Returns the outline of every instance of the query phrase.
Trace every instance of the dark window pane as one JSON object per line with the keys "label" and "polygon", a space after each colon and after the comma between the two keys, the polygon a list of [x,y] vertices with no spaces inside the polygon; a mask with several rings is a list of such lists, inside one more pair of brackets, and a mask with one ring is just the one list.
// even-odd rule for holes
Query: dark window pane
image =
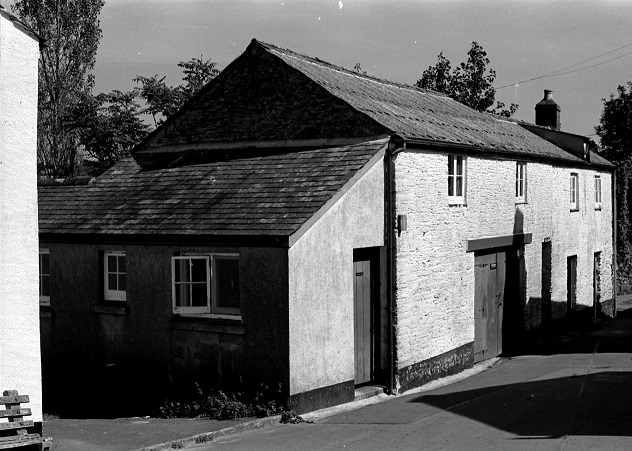
{"label": "dark window pane", "polygon": [[240,304],[239,281],[239,261],[236,259],[228,259],[216,258],[216,267],[217,302],[218,307],[229,308],[239,308]]}
{"label": "dark window pane", "polygon": [[126,257],[124,256],[118,256],[118,272],[123,273],[127,272],[126,271]]}
{"label": "dark window pane", "polygon": [[43,274],[49,274],[49,254],[41,254],[41,265],[40,272]]}
{"label": "dark window pane", "polygon": [[190,280],[189,273],[189,268],[190,260],[186,259],[176,259],[175,262],[175,282],[186,282]]}
{"label": "dark window pane", "polygon": [[453,175],[454,173],[454,158],[453,156],[449,156],[448,159],[448,173],[449,175]]}
{"label": "dark window pane", "polygon": [[176,285],[175,290],[175,298],[176,306],[183,307],[190,306],[189,291],[189,285],[185,284]]}
{"label": "dark window pane", "polygon": [[457,166],[456,170],[456,174],[459,175],[463,175],[463,158],[461,157],[456,157]]}
{"label": "dark window pane", "polygon": [[108,287],[106,287],[110,290],[116,290],[117,288],[117,278],[116,274],[108,274]]}
{"label": "dark window pane", "polygon": [[207,282],[207,271],[206,260],[202,259],[192,259],[192,276],[191,280],[194,282]]}
{"label": "dark window pane", "polygon": [[463,196],[463,178],[462,176],[458,176],[457,178],[456,176],[456,196]]}
{"label": "dark window pane", "polygon": [[453,196],[454,194],[454,188],[453,179],[455,179],[451,176],[448,176],[448,196]]}
{"label": "dark window pane", "polygon": [[207,284],[203,283],[192,284],[192,306],[197,307],[202,307],[207,306],[208,296],[207,288]]}
{"label": "dark window pane", "polygon": [[126,275],[124,274],[119,274],[118,277],[118,290],[125,291],[126,291]]}
{"label": "dark window pane", "polygon": [[49,296],[50,290],[50,277],[48,276],[42,276],[41,278],[40,295],[45,296]]}
{"label": "dark window pane", "polygon": [[117,265],[116,264],[116,257],[112,255],[108,255],[107,259],[108,265],[108,272],[116,272]]}

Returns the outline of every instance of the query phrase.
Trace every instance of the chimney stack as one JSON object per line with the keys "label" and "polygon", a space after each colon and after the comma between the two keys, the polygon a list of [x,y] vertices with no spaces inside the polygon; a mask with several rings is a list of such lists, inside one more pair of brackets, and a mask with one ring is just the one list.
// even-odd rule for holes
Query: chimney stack
{"label": "chimney stack", "polygon": [[552,90],[544,89],[544,98],[535,105],[535,121],[536,125],[547,127],[550,127],[556,130],[560,130],[560,114],[561,108],[552,98]]}

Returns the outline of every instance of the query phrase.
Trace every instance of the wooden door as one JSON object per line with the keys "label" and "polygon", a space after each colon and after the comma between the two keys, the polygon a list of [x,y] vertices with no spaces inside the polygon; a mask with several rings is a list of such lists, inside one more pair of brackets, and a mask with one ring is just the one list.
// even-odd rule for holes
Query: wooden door
{"label": "wooden door", "polygon": [[573,310],[575,306],[576,302],[576,295],[577,273],[577,256],[571,256],[567,258],[567,314],[570,314]]}
{"label": "wooden door", "polygon": [[497,252],[475,256],[475,320],[474,361],[477,362],[494,357],[502,353],[502,320],[503,312],[506,256],[505,252]]}
{"label": "wooden door", "polygon": [[371,278],[371,268],[370,261],[366,260],[364,261],[354,261],[354,317],[355,349],[355,384],[360,384],[371,381],[372,375],[372,357],[373,353],[372,332],[372,308],[371,297],[372,293]]}
{"label": "wooden door", "polygon": [[601,253],[599,252],[594,253],[593,278],[593,311],[594,309],[593,317],[597,318],[600,312],[601,286]]}

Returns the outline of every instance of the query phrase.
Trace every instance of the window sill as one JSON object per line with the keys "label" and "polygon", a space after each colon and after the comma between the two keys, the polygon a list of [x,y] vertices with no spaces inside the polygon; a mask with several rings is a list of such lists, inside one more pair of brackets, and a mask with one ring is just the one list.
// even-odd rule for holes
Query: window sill
{"label": "window sill", "polygon": [[53,311],[50,305],[46,305],[40,304],[39,313],[40,318],[52,318],[53,316]]}
{"label": "window sill", "polygon": [[448,200],[448,205],[451,207],[465,207],[468,205],[462,200],[450,200],[449,202]]}
{"label": "window sill", "polygon": [[203,317],[194,317],[174,316],[170,322],[169,327],[172,330],[193,331],[226,334],[242,335],[246,334],[245,327],[238,316],[239,319],[222,319]]}
{"label": "window sill", "polygon": [[114,302],[108,303],[98,304],[94,306],[95,313],[103,314],[118,315],[124,316],[128,314],[128,308],[127,304],[120,302],[112,301]]}
{"label": "window sill", "polygon": [[595,209],[595,211],[601,211],[602,209],[602,207],[600,206],[596,206]]}
{"label": "window sill", "polygon": [[578,208],[572,208],[571,207],[570,212],[578,212],[581,210]]}
{"label": "window sill", "polygon": [[529,203],[525,200],[516,200],[515,203],[517,205],[525,205]]}

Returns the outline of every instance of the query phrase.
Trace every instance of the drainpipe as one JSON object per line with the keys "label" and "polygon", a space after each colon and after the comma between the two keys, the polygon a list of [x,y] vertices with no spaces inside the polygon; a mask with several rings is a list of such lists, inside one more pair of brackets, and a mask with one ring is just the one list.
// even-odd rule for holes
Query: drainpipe
{"label": "drainpipe", "polygon": [[612,264],[613,270],[613,318],[617,316],[617,242],[617,213],[616,190],[617,184],[616,169],[612,171],[612,185],[611,189],[612,205],[613,250],[612,255],[613,262]]}
{"label": "drainpipe", "polygon": [[395,208],[394,195],[394,180],[393,167],[395,155],[405,149],[405,143],[398,149],[396,143],[391,141],[385,154],[384,162],[385,166],[385,189],[386,193],[385,198],[386,220],[385,228],[387,251],[387,302],[388,324],[388,373],[387,394],[391,395],[395,394],[394,380],[395,372],[395,364],[394,360],[395,356],[394,315],[395,314],[393,294],[395,241],[394,234],[394,212]]}

